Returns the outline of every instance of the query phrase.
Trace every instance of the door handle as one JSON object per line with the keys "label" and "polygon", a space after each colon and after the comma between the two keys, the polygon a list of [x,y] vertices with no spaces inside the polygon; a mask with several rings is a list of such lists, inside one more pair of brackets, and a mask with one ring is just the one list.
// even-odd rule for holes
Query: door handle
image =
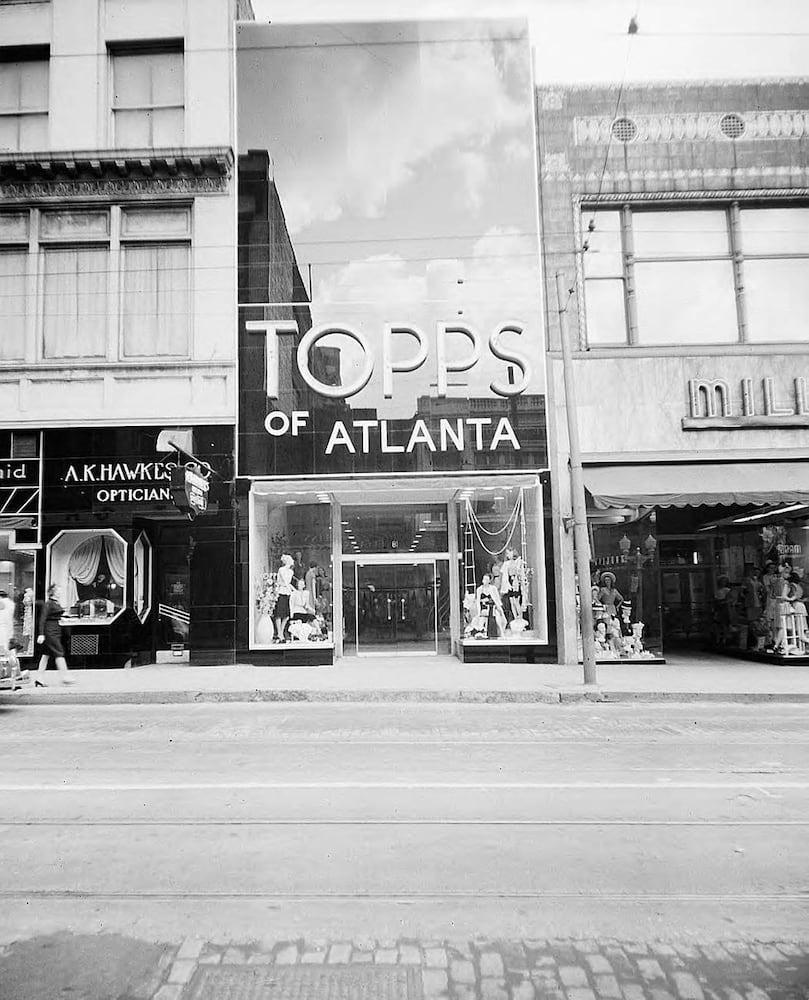
{"label": "door handle", "polygon": [[404,596],[400,598],[401,608],[401,621],[406,621],[406,616],[405,612],[406,604]]}
{"label": "door handle", "polygon": [[389,594],[386,599],[387,615],[387,620],[391,622],[392,614],[391,616],[392,600]]}

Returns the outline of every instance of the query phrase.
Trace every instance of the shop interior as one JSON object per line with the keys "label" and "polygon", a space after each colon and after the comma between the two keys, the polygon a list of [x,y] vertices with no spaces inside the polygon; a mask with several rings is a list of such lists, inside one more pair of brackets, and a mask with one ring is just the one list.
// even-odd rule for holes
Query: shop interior
{"label": "shop interior", "polygon": [[[809,504],[784,502],[764,505],[703,505],[657,508],[617,509],[595,512],[590,523],[592,550],[592,595],[594,618],[612,603],[619,613],[628,601],[630,622],[642,622],[643,650],[656,658],[667,656],[687,657],[708,652],[739,658],[776,662],[809,662],[809,632],[806,600],[809,536]],[[599,659],[628,658],[617,642],[610,644],[613,652],[599,650]],[[614,596],[605,586],[605,581],[618,595]]]}

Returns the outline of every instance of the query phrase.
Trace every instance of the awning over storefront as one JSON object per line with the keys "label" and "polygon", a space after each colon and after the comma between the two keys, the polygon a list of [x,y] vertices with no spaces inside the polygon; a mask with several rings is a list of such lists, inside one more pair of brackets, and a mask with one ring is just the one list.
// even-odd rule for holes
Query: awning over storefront
{"label": "awning over storefront", "polygon": [[678,507],[708,505],[765,505],[783,503],[809,503],[809,461],[800,462],[695,463],[690,465],[619,465],[584,468],[584,481],[597,509],[617,507]]}

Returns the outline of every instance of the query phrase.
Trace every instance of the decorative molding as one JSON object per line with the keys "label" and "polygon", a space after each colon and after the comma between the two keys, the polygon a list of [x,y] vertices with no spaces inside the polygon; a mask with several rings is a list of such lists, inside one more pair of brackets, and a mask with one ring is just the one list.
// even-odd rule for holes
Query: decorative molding
{"label": "decorative molding", "polygon": [[0,203],[35,200],[39,201],[54,200],[63,201],[71,199],[139,199],[156,197],[219,194],[227,191],[228,183],[225,178],[177,178],[173,179],[133,180],[109,180],[48,183],[44,182],[0,183]]}
{"label": "decorative molding", "polygon": [[[574,196],[574,204],[592,206],[596,201],[598,205],[655,202],[720,202],[747,201],[775,199],[809,199],[809,185],[797,187],[769,188],[752,187],[747,189],[716,189],[672,190],[648,192],[642,191],[624,190],[616,192],[582,192]],[[693,171],[694,176],[702,177],[702,171]],[[809,169],[801,171],[809,176]],[[672,179],[659,176],[654,179]],[[574,179],[581,182],[584,178],[578,177]]]}
{"label": "decorative molding", "polygon": [[83,151],[73,152],[0,153],[0,201],[113,198],[117,199],[215,194],[226,192],[233,174],[234,156],[228,147],[196,149]]}
{"label": "decorative molding", "polygon": [[[707,113],[699,112],[652,114],[626,114],[618,117],[632,122],[636,128],[636,134],[627,142],[612,138],[616,145],[631,145],[646,142],[707,141],[731,142],[776,139],[800,139],[809,135],[809,109],[791,109],[764,111],[754,110],[739,111],[730,107],[726,112]],[[574,118],[575,145],[604,145],[610,142],[613,124],[617,119],[604,116]],[[721,126],[728,115],[743,122],[743,132],[736,136],[728,136]]]}
{"label": "decorative molding", "polygon": [[703,91],[707,88],[719,88],[730,89],[789,86],[804,86],[809,84],[809,77],[801,76],[765,76],[754,79],[748,78],[721,78],[687,79],[667,78],[644,80],[627,80],[622,84],[614,79],[597,80],[587,82],[549,81],[536,84],[537,92],[554,91],[562,93],[590,93],[594,91],[610,91],[617,94],[620,89],[627,96],[638,90],[646,94],[653,91],[669,91],[673,89],[684,91]]}

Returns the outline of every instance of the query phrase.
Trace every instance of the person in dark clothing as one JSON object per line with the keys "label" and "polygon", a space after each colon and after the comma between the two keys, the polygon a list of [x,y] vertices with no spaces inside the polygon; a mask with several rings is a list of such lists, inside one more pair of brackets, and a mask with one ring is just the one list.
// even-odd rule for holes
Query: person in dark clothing
{"label": "person in dark clothing", "polygon": [[54,658],[57,668],[61,675],[62,683],[70,683],[69,673],[62,641],[62,630],[60,622],[64,610],[60,603],[60,593],[58,585],[52,584],[48,589],[47,598],[42,607],[39,619],[37,642],[41,649],[41,654],[34,686],[45,687],[42,677],[47,669],[50,658]]}

